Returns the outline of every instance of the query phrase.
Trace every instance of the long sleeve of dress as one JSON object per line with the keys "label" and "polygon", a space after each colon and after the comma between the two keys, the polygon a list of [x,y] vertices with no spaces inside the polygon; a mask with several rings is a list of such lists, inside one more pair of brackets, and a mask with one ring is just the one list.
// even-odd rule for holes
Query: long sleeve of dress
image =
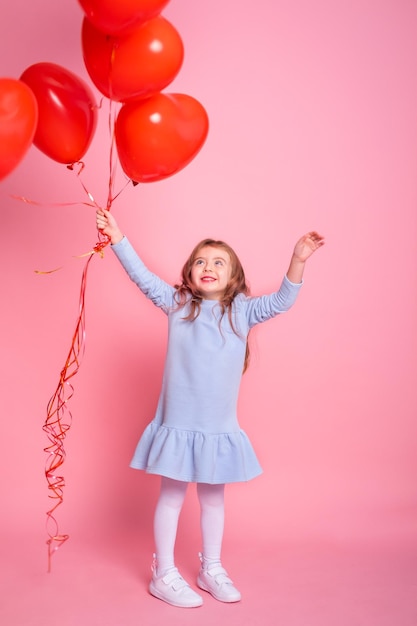
{"label": "long sleeve of dress", "polygon": [[127,238],[125,236],[119,243],[112,245],[112,249],[121,263],[130,278],[149,299],[157,306],[161,308],[165,311],[174,304],[173,297],[175,292],[174,287],[168,284],[155,274],[150,271],[139,257]]}
{"label": "long sleeve of dress", "polygon": [[291,308],[295,301],[301,288],[303,283],[296,284],[291,282],[285,275],[278,291],[267,295],[249,298],[247,302],[247,312],[246,314],[249,328],[253,327],[254,325],[268,320],[279,314],[286,312]]}

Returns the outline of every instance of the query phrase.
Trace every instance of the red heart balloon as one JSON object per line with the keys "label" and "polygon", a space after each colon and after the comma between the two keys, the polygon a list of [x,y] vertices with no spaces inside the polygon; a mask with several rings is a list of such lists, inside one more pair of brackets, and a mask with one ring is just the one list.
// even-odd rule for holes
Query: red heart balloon
{"label": "red heart balloon", "polygon": [[147,97],[162,90],[175,78],[181,67],[184,55],[184,48],[180,35],[168,20],[158,16],[136,27],[127,34],[116,36],[107,35],[94,27],[88,20],[84,19],[82,29],[82,45],[84,62],[91,79],[102,94],[112,100],[124,102],[130,99]]}
{"label": "red heart balloon", "polygon": [[51,63],[38,63],[31,66],[24,71],[20,79],[32,89],[37,101],[39,113],[38,125],[33,141],[35,145],[49,157],[61,163],[71,164],[80,160],[88,149],[95,131],[97,120],[97,107],[91,90],[78,76],[58,65]]}
{"label": "red heart balloon", "polygon": [[97,28],[103,32],[109,34],[116,34],[126,30],[159,14],[163,8],[167,5],[169,0],[79,0],[79,3],[83,9],[86,16],[91,23]]}
{"label": "red heart balloon", "polygon": [[164,94],[158,93],[146,100],[128,102],[122,106],[117,117],[115,127],[115,139],[120,162],[126,175],[136,182],[153,182],[171,176],[186,166],[196,155],[203,145],[208,133],[208,117],[204,108],[196,99],[184,94]]}
{"label": "red heart balloon", "polygon": [[19,163],[32,143],[38,119],[38,109],[36,99],[30,88],[18,79],[0,78],[0,180],[9,174]]}

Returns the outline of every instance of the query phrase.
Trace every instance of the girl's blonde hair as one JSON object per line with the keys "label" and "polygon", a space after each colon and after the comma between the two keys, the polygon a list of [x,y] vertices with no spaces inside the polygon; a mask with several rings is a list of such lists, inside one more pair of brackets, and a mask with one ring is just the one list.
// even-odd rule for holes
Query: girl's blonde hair
{"label": "girl's blonde hair", "polygon": [[[229,255],[231,263],[231,273],[230,278],[222,298],[219,300],[222,316],[227,312],[230,323],[234,332],[238,334],[233,324],[232,313],[232,303],[235,297],[241,293],[249,296],[249,290],[242,265],[237,255],[231,247],[223,241],[208,238],[201,241],[196,245],[183,267],[181,273],[182,283],[179,285],[175,285],[177,298],[179,306],[183,307],[188,301],[190,306],[190,311],[184,319],[187,321],[194,321],[200,313],[201,307],[201,302],[203,298],[201,292],[193,286],[191,279],[191,273],[193,265],[202,248],[207,247],[213,247],[224,251]],[[245,372],[249,364],[249,347],[247,342],[243,372]]]}

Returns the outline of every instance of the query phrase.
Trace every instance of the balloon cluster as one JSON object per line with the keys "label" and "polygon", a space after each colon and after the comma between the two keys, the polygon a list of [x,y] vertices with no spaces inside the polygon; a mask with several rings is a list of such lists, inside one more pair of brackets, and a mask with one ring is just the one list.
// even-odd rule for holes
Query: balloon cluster
{"label": "balloon cluster", "polygon": [[[158,181],[174,174],[187,165],[196,155],[205,141],[208,131],[208,116],[203,106],[194,98],[185,94],[161,92],[175,79],[183,63],[184,47],[179,32],[160,13],[170,0],[78,0],[84,13],[81,32],[83,58],[88,75],[99,92],[118,106],[114,124],[114,137],[118,156],[125,175],[135,183]],[[92,90],[85,82],[69,70],[54,63],[42,62],[29,66],[18,79],[0,79],[0,180],[11,172],[23,158],[32,143],[49,157],[60,163],[71,165],[80,161],[88,150],[96,129],[98,109]]]}

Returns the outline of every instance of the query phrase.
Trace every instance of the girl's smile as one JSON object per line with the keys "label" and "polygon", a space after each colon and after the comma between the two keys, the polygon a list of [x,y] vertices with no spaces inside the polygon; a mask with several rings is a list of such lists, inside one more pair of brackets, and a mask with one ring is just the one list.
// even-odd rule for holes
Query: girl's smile
{"label": "girl's smile", "polygon": [[204,299],[219,300],[223,295],[231,277],[231,262],[229,254],[224,250],[210,246],[205,246],[199,252],[193,263],[191,271],[191,280],[194,287],[199,290]]}

